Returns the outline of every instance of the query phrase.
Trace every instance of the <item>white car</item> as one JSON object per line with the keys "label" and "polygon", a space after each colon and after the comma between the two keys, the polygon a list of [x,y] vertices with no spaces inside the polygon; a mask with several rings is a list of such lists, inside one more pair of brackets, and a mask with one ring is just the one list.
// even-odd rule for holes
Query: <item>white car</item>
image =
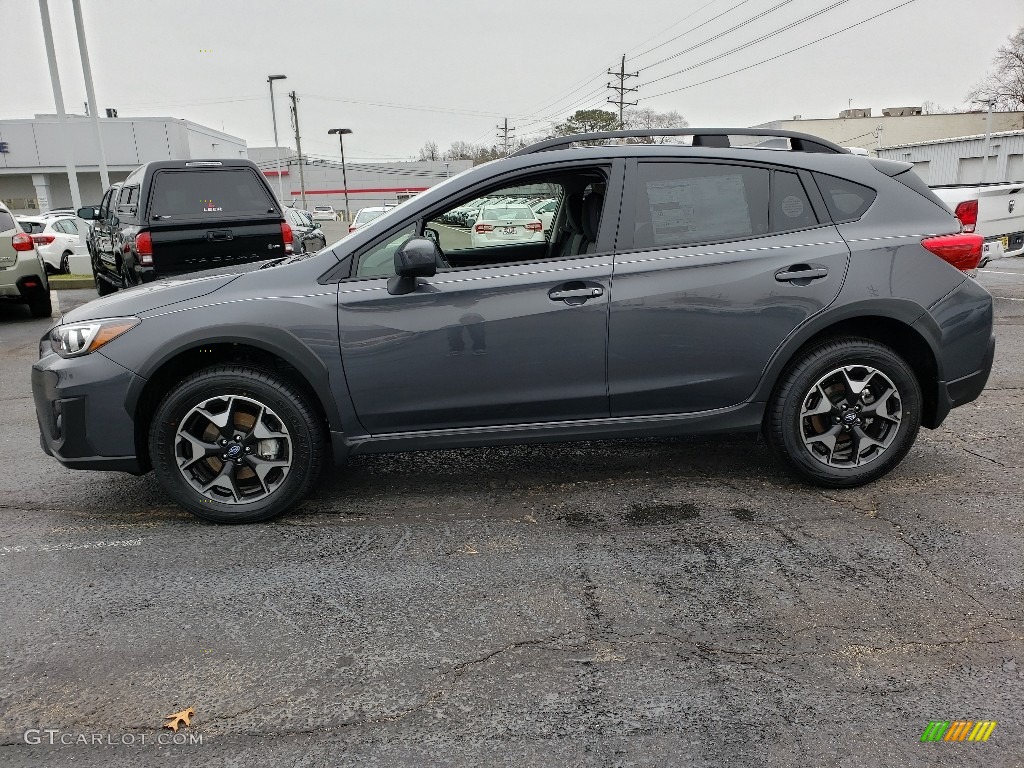
{"label": "white car", "polygon": [[390,206],[374,207],[366,207],[359,210],[348,228],[350,233],[355,231],[381,215],[395,206],[390,204]]}
{"label": "white car", "polygon": [[497,206],[483,206],[471,228],[471,239],[472,247],[486,247],[531,242],[544,239],[542,222],[527,205],[506,205]]}
{"label": "white car", "polygon": [[87,246],[83,235],[86,231],[86,226],[74,216],[62,215],[44,215],[39,217],[31,216],[17,216],[17,220],[22,229],[31,236],[39,253],[43,260],[49,273],[61,272],[67,274],[71,271],[71,256],[88,256]]}
{"label": "white car", "polygon": [[551,227],[554,214],[558,206],[558,200],[551,198],[544,199],[534,203],[531,207],[535,216],[540,219],[543,225],[543,231],[549,231]]}
{"label": "white car", "polygon": [[312,216],[313,220],[336,221],[338,220],[338,214],[332,206],[328,205],[322,205],[318,206],[314,206],[312,210]]}

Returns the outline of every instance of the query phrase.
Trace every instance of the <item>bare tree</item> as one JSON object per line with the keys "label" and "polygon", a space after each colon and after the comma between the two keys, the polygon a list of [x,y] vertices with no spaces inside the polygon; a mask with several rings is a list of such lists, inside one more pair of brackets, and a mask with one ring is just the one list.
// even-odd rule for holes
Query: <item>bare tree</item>
{"label": "bare tree", "polygon": [[419,161],[437,161],[441,159],[439,148],[436,142],[432,141],[427,141],[419,151]]}
{"label": "bare tree", "polygon": [[1024,27],[1020,27],[1015,33],[1008,37],[1007,42],[999,48],[992,62],[992,68],[982,81],[967,94],[966,100],[977,105],[992,104],[994,109],[1012,111],[1024,109]]}
{"label": "bare tree", "polygon": [[[681,128],[686,128],[690,124],[676,111],[660,112],[647,108],[626,110],[624,120],[626,128],[634,130]],[[672,137],[639,137],[631,141],[651,144],[677,141]]]}

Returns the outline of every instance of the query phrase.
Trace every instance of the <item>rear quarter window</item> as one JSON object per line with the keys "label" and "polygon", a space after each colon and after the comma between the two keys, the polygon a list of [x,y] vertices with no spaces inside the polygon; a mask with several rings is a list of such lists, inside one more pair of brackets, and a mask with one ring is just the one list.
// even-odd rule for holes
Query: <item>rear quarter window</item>
{"label": "rear quarter window", "polygon": [[225,215],[252,215],[272,213],[276,211],[274,204],[260,180],[247,168],[232,169],[177,171],[159,171],[154,179],[150,216],[192,218],[221,218]]}
{"label": "rear quarter window", "polygon": [[874,189],[848,180],[815,172],[814,176],[833,222],[840,223],[854,221],[862,217],[875,200],[877,193]]}
{"label": "rear quarter window", "polygon": [[[13,217],[11,214],[5,211],[0,211],[0,232],[6,232],[13,229],[17,229],[17,226]],[[30,230],[25,230],[26,232],[30,232]]]}
{"label": "rear quarter window", "polygon": [[781,171],[774,171],[771,179],[770,226],[772,232],[782,232],[816,226],[818,222],[809,199],[798,174]]}

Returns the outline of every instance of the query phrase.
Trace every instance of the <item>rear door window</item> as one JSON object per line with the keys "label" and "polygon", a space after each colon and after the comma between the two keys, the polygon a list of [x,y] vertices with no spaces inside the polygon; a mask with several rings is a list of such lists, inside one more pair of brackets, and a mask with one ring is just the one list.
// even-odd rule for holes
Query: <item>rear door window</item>
{"label": "rear door window", "polygon": [[151,216],[198,219],[209,218],[222,218],[226,215],[239,215],[246,216],[271,213],[275,211],[274,204],[258,178],[248,168],[180,171],[159,171],[153,184]]}
{"label": "rear door window", "polygon": [[848,180],[824,174],[815,173],[814,177],[825,201],[826,206],[834,222],[839,223],[854,221],[862,217],[874,201],[877,194],[875,190]]}
{"label": "rear door window", "polygon": [[769,171],[752,167],[689,162],[640,163],[638,170],[639,178],[636,208],[634,248],[656,248],[763,236],[768,232]]}

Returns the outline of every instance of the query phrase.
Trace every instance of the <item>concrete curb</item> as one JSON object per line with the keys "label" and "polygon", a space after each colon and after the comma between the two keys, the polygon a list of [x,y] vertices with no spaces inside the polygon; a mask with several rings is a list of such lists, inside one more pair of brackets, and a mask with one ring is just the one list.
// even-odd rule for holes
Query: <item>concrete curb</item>
{"label": "concrete curb", "polygon": [[66,278],[60,279],[50,278],[49,285],[51,290],[68,290],[94,288],[95,284],[92,277],[81,276],[81,277],[76,276],[70,279]]}

